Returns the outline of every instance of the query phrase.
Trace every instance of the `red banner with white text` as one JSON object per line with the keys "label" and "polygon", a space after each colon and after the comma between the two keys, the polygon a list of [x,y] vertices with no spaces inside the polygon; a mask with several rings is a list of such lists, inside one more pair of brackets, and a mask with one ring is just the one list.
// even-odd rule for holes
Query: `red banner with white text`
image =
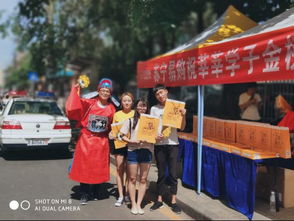
{"label": "red banner with white text", "polygon": [[150,88],[158,83],[162,83],[168,86],[184,86],[234,83],[249,82],[271,80],[279,80],[294,79],[294,26],[290,27],[230,41],[202,48],[193,49],[188,51],[137,63],[137,84],[139,88]]}

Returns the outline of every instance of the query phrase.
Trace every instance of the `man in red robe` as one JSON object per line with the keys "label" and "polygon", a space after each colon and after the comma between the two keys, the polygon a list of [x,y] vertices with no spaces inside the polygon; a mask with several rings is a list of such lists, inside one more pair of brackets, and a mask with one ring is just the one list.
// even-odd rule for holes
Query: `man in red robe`
{"label": "man in red robe", "polygon": [[81,131],[76,146],[73,160],[69,174],[69,178],[80,183],[81,197],[81,204],[85,205],[90,198],[91,188],[94,189],[94,194],[98,194],[98,184],[108,181],[110,177],[109,158],[109,148],[108,135],[113,116],[116,110],[114,106],[109,101],[112,90],[112,80],[104,78],[99,82],[98,89],[98,96],[93,99],[84,99],[80,98],[80,88],[79,84],[75,85],[72,89],[66,103],[66,112],[69,119],[78,121],[81,127]]}

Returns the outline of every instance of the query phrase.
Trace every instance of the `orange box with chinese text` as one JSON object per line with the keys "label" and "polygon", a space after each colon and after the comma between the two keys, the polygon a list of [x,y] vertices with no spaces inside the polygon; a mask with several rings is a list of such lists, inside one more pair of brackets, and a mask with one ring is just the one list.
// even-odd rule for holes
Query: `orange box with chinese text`
{"label": "orange box with chinese text", "polygon": [[244,121],[238,121],[236,125],[236,143],[239,144],[247,146],[249,146],[250,140],[250,126]]}
{"label": "orange box with chinese text", "polygon": [[271,126],[269,125],[262,124],[258,124],[255,129],[256,133],[256,139],[254,145],[254,150],[265,152],[272,152],[271,137]]}
{"label": "orange box with chinese text", "polygon": [[254,150],[256,142],[257,137],[256,136],[256,124],[252,122],[253,123],[249,122],[248,124],[249,130],[249,142],[248,147],[249,145],[250,149]]}
{"label": "orange box with chinese text", "polygon": [[193,129],[192,133],[197,136],[198,132],[198,116],[197,115],[193,115]]}
{"label": "orange box with chinese text", "polygon": [[209,132],[209,126],[208,125],[209,121],[207,117],[203,117],[203,136],[204,138],[208,138]]}
{"label": "orange box with chinese text", "polygon": [[231,144],[237,143],[236,142],[236,121],[227,120],[224,122],[225,128],[225,142]]}
{"label": "orange box with chinese text", "polygon": [[207,117],[208,131],[208,138],[213,139],[215,139],[215,118],[209,117]]}
{"label": "orange box with chinese text", "polygon": [[215,119],[215,136],[216,140],[223,142],[225,141],[225,121],[221,119]]}
{"label": "orange box with chinese text", "polygon": [[272,148],[272,152],[277,153],[280,157],[285,158],[291,158],[291,152],[290,137],[289,128],[287,127],[272,126],[271,140]]}

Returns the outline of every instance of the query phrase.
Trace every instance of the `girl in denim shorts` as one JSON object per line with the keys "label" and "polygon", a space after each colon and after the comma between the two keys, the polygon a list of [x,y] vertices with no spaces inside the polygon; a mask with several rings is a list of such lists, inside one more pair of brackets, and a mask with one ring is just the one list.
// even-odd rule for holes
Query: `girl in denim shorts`
{"label": "girl in denim shorts", "polygon": [[[118,146],[121,145],[119,134],[115,138],[111,131],[109,134],[109,139],[114,139],[114,145],[115,147],[112,153],[115,157],[116,169],[116,180],[118,192],[118,198],[115,204],[116,207],[120,207],[123,203],[130,203],[130,201],[128,191],[128,182],[127,165],[126,161],[127,153],[127,148],[126,144],[122,144],[125,146],[124,147]],[[116,123],[123,122],[134,116],[134,110],[132,110],[134,102],[134,97],[131,93],[127,92],[124,92],[121,96],[121,109],[123,110],[118,111],[114,114],[113,121],[112,123]],[[124,194],[124,183],[125,185],[125,197]],[[126,174],[126,179],[124,179],[124,174]]]}
{"label": "girl in denim shorts", "polygon": [[[141,207],[141,203],[144,197],[146,190],[147,182],[147,178],[149,171],[151,163],[152,158],[152,154],[151,149],[153,148],[153,144],[136,140],[136,136],[138,131],[138,122],[141,114],[149,114],[149,106],[147,100],[140,98],[135,104],[135,112],[134,117],[126,121],[125,122],[120,131],[122,139],[123,140],[128,143],[127,165],[128,169],[129,179],[129,193],[131,200],[132,207],[131,208],[131,213],[135,215],[138,214],[143,215],[144,213]],[[138,171],[139,167],[139,176],[140,176],[137,202],[136,199],[136,179]],[[129,134],[129,136],[126,135]]]}

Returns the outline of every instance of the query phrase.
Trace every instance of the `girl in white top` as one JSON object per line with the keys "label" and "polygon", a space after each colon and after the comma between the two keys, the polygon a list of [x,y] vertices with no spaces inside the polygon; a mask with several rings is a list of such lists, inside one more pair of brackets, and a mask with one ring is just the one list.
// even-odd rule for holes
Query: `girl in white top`
{"label": "girl in white top", "polygon": [[[138,122],[140,118],[140,114],[145,114],[149,113],[149,109],[147,100],[143,99],[139,99],[135,104],[135,113],[134,117],[126,121],[125,122],[120,131],[122,139],[123,140],[128,143],[128,151],[127,158],[129,181],[129,193],[131,200],[132,207],[131,208],[131,213],[136,215],[137,214],[145,214],[141,207],[141,203],[144,197],[146,190],[147,178],[149,171],[152,158],[152,154],[151,149],[153,148],[153,144],[136,140],[136,136],[138,131]],[[136,199],[136,180],[138,172],[138,167],[140,176],[137,202]],[[128,138],[127,134],[131,134]]]}

